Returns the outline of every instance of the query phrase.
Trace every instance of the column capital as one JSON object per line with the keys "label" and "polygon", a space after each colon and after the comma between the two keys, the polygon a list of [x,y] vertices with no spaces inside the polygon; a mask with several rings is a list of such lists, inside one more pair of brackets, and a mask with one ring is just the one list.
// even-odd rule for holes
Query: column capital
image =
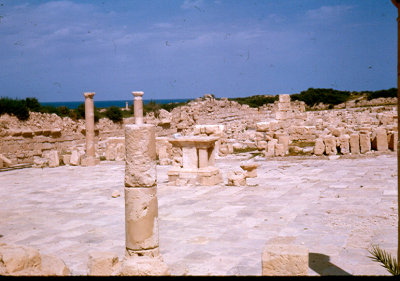
{"label": "column capital", "polygon": [[95,94],[95,92],[85,92],[84,94],[85,98],[93,98],[93,97]]}
{"label": "column capital", "polygon": [[132,94],[134,97],[142,97],[144,93],[143,91],[133,91]]}

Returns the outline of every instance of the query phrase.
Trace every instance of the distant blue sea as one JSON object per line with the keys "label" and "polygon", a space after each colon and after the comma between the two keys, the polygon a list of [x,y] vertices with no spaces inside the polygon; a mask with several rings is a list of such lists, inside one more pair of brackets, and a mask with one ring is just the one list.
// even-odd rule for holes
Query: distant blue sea
{"label": "distant blue sea", "polygon": [[[123,100],[101,101],[96,101],[95,99],[94,104],[96,108],[107,108],[111,106],[116,106],[121,108],[126,106],[126,102],[128,102],[128,106],[131,106],[133,104],[133,100]],[[82,103],[84,103],[84,101],[74,101],[72,102],[40,102],[41,105],[46,106],[55,106],[53,107],[65,106],[69,108],[70,109],[75,109]],[[142,103],[147,104],[150,102],[154,102],[160,104],[176,103],[185,102],[191,100],[189,99],[160,99],[148,100],[144,99]]]}

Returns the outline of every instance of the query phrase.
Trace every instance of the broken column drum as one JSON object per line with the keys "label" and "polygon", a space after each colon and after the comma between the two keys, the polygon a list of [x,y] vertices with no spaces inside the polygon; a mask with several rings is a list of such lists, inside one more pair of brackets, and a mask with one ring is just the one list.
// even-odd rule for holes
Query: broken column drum
{"label": "broken column drum", "polygon": [[168,176],[169,184],[176,185],[192,184],[203,185],[215,185],[222,182],[222,176],[219,169],[214,166],[215,162],[215,143],[220,138],[211,136],[207,137],[190,137],[170,138],[169,141],[173,146],[182,148],[182,167],[174,167],[168,171]]}
{"label": "broken column drum", "polygon": [[156,256],[159,254],[158,217],[156,158],[155,125],[145,124],[136,125],[125,125],[125,132],[126,162],[125,171],[125,214],[126,236],[126,251],[129,256]]}
{"label": "broken column drum", "polygon": [[143,124],[143,101],[142,97],[144,93],[141,91],[134,91],[136,92],[132,92],[132,93],[134,97],[134,110],[135,124],[139,125],[142,124]]}

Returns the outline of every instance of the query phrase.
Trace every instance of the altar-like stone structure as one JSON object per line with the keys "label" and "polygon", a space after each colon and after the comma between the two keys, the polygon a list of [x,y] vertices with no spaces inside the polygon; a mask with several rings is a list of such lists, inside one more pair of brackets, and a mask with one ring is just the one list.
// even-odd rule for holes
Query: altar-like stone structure
{"label": "altar-like stone structure", "polygon": [[223,179],[219,169],[215,165],[215,158],[216,146],[215,148],[216,141],[220,138],[211,136],[183,136],[185,137],[171,138],[167,140],[174,146],[182,149],[182,166],[175,166],[170,170],[168,172],[168,180],[170,185],[214,185],[222,183]]}

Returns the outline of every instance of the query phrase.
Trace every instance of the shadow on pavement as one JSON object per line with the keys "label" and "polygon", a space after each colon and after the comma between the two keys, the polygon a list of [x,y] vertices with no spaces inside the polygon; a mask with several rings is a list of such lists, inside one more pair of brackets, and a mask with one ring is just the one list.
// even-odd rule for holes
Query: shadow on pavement
{"label": "shadow on pavement", "polygon": [[309,253],[309,267],[317,273],[322,276],[327,275],[351,275],[351,274],[340,268],[330,262],[330,257],[326,255],[318,253]]}

